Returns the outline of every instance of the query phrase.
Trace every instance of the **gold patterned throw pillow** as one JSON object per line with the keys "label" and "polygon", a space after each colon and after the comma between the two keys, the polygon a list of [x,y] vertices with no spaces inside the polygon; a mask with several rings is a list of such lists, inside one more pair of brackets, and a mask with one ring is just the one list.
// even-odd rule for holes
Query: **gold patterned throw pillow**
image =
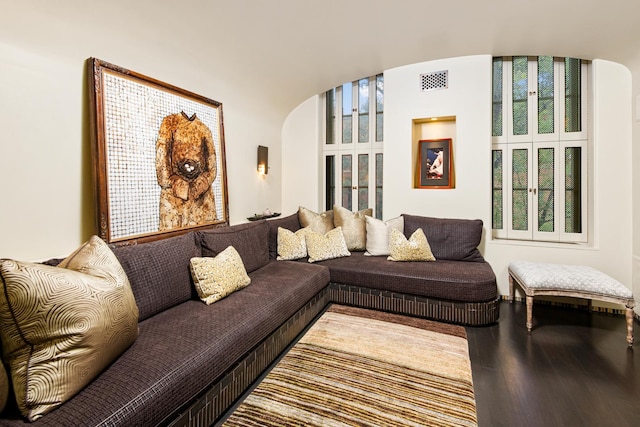
{"label": "gold patterned throw pillow", "polygon": [[298,213],[300,225],[304,228],[308,227],[315,232],[323,235],[335,228],[334,223],[334,214],[332,210],[326,211],[321,213],[317,213],[301,206],[300,205]]}
{"label": "gold patterned throw pillow", "polygon": [[229,246],[215,257],[197,257],[191,258],[190,267],[196,289],[201,300],[208,305],[220,300],[228,295],[249,285],[251,280],[247,273],[241,258],[237,251],[233,246]]}
{"label": "gold patterned throw pillow", "polygon": [[8,366],[18,407],[23,415],[30,421],[35,421],[69,399],[81,390],[134,342],[138,335],[138,309],[126,274],[110,248],[98,236],[94,236],[56,267],[41,264],[0,259],[0,334],[2,341],[2,357]]}
{"label": "gold patterned throw pillow", "polygon": [[366,248],[366,228],[365,217],[366,215],[370,216],[374,213],[371,208],[366,209],[355,212],[345,208],[336,205],[333,209],[334,215],[334,225],[337,227],[341,227],[347,246],[350,251],[364,251]]}
{"label": "gold patterned throw pillow", "polygon": [[389,242],[390,255],[387,259],[391,261],[434,261],[436,260],[432,253],[430,246],[422,229],[418,228],[407,240],[403,233],[396,229],[392,229],[390,233]]}
{"label": "gold patterned throw pillow", "polygon": [[307,261],[311,263],[324,260],[343,257],[351,255],[347,247],[341,228],[337,227],[323,235],[322,235],[311,230],[305,235],[309,259]]}
{"label": "gold patterned throw pillow", "polygon": [[311,229],[307,228],[304,228],[297,231],[295,233],[287,229],[278,226],[277,245],[277,260],[295,260],[307,257],[307,249],[305,235]]}

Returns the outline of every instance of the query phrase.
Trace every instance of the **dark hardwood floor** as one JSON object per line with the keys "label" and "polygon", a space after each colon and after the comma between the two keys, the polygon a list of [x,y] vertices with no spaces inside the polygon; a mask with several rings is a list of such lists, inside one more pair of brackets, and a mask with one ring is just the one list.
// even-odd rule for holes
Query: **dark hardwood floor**
{"label": "dark hardwood floor", "polygon": [[519,427],[536,426],[640,426],[640,328],[636,321],[634,327],[636,341],[632,349],[627,348],[624,317],[545,305],[534,304],[533,315],[534,329],[529,335],[525,326],[526,309],[523,303],[501,302],[500,307],[500,319],[496,325],[484,327],[466,327],[468,338],[478,416],[479,427],[515,426]]}

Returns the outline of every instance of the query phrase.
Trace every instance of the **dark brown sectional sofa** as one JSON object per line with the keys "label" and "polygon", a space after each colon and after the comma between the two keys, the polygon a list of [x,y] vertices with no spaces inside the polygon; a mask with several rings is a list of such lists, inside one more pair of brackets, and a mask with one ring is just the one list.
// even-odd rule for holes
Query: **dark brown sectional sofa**
{"label": "dark brown sectional sofa", "polygon": [[[351,256],[311,264],[304,261],[277,261],[277,228],[282,227],[294,231],[300,228],[297,213],[283,218],[194,232],[154,242],[112,248],[128,276],[139,310],[139,335],[133,344],[100,375],[73,398],[32,424],[51,426],[99,426],[208,425],[220,417],[315,317],[331,302],[349,304],[470,325],[490,324],[498,320],[498,298],[495,274],[477,249],[482,233],[482,221],[438,219],[405,215],[405,233],[408,237],[417,227],[424,228],[437,262],[392,262],[383,257],[367,257],[354,251]],[[250,285],[209,306],[198,300],[190,274],[189,262],[192,257],[215,255],[230,245],[239,252],[251,280]],[[10,402],[0,418],[0,426],[29,425]]]}

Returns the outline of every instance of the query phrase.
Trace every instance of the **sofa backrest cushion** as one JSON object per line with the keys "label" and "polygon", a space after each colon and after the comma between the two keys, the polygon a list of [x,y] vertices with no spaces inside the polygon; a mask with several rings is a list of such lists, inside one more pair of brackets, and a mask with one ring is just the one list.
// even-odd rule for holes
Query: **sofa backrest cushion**
{"label": "sofa backrest cushion", "polygon": [[277,252],[278,244],[277,238],[278,234],[278,229],[279,227],[295,232],[301,229],[301,226],[299,220],[298,212],[295,213],[283,218],[273,219],[267,221],[269,228],[269,259],[276,259],[278,254]]}
{"label": "sofa backrest cushion", "polygon": [[113,248],[114,253],[120,262],[128,277],[139,309],[139,320],[141,321],[159,312],[193,298],[196,294],[191,277],[189,265],[191,258],[201,256],[200,248],[196,243],[196,236],[194,231],[183,235],[164,239],[157,241]]}
{"label": "sofa backrest cushion", "polygon": [[404,220],[404,233],[406,237],[410,237],[418,228],[422,228],[425,234],[436,259],[451,260],[476,261],[485,261],[477,248],[481,241],[483,224],[482,220],[460,219],[446,219],[403,214]]}
{"label": "sofa backrest cushion", "polygon": [[250,273],[265,265],[269,262],[269,227],[266,220],[260,220],[258,221],[211,229],[197,232],[199,241],[201,246],[202,257],[215,257],[229,246],[233,246],[239,254],[247,272]]}

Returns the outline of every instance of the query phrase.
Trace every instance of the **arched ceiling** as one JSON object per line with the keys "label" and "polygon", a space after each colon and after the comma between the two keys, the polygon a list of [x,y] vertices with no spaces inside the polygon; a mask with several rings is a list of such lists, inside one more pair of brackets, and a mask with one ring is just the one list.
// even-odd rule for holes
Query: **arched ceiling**
{"label": "arched ceiling", "polygon": [[[48,43],[52,51],[61,52],[74,47],[79,36],[96,45],[118,42],[144,56],[149,47],[166,49],[168,60],[177,50],[185,67],[200,67],[212,70],[213,77],[247,91],[285,115],[307,98],[343,82],[378,73],[387,69],[418,62],[474,54],[507,55],[516,54],[569,56],[587,59],[605,59],[621,63],[632,69],[640,62],[640,2],[635,0],[449,0],[193,0],[186,2],[159,0],[109,0],[101,2],[82,0],[23,0],[19,2],[1,0],[3,10],[9,11],[0,30],[0,42],[23,45]],[[50,34],[46,41],[40,40],[43,30]]]}

